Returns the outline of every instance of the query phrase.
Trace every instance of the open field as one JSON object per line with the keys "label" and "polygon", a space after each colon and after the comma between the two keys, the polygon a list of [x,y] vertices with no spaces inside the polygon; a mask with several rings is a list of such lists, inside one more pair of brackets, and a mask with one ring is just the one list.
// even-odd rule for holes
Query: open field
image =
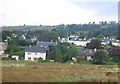
{"label": "open field", "polygon": [[84,64],[70,64],[52,63],[43,62],[39,63],[35,62],[17,63],[15,64],[11,63],[11,65],[9,62],[9,65],[3,62],[2,73],[2,81],[5,82],[118,82],[118,65],[102,65]]}

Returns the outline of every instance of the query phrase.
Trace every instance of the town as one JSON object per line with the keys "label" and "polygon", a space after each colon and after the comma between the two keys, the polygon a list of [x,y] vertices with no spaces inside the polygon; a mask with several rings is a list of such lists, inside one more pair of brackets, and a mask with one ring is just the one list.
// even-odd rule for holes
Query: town
{"label": "town", "polygon": [[[3,30],[8,27],[3,27],[2,36],[2,42],[0,42],[1,49],[0,52],[0,58],[3,60],[17,60],[15,61],[21,60],[40,61],[44,60],[54,62],[60,62],[64,63],[68,61],[75,61],[79,63],[79,62],[84,61],[96,62],[97,63],[96,61],[101,64],[106,62],[109,61],[116,62],[120,61],[119,55],[120,53],[120,41],[118,38],[117,33],[115,36],[116,31],[113,35],[105,32],[100,32],[104,29],[105,31],[109,31],[113,30],[111,28],[115,28],[114,30],[116,30],[116,27],[117,23],[116,23],[113,21],[109,22],[111,23],[104,22],[100,22],[99,24],[92,23],[80,25],[75,24],[67,25],[65,26],[64,24],[56,26],[54,27],[58,27],[50,30],[30,30],[31,27],[29,26],[23,25],[24,30],[15,30],[11,31],[9,27],[8,28],[10,31]],[[102,28],[97,31],[93,29],[94,30],[88,29],[91,31],[89,32],[83,30],[84,27],[89,28],[94,27],[92,28],[97,27]],[[99,53],[103,56],[97,56],[94,54],[99,54]],[[94,35],[92,36],[90,34],[92,31]],[[42,25],[38,26],[41,27],[41,26]],[[66,30],[65,28],[66,26]]]}
{"label": "town", "polygon": [[49,83],[60,83],[65,84],[69,83],[76,84],[119,84],[120,70],[119,64],[120,62],[120,4],[120,0],[0,0],[0,60],[0,82],[3,84],[11,83],[14,84],[20,84],[18,83],[25,84],[30,83],[34,84]]}
{"label": "town", "polygon": [[1,27],[2,31],[0,34],[2,38],[0,44],[0,58],[2,62],[2,81],[5,82],[10,82],[8,81],[15,82],[47,82],[45,81],[52,82],[71,82],[75,81],[86,82],[113,82],[117,83],[118,81],[118,70],[119,72],[118,64],[120,61],[120,44],[118,28],[118,23],[114,22],[115,21],[108,22],[104,21],[106,22],[101,22],[97,24],[93,22],[86,24],[72,24],[66,25],[62,24],[54,26],[45,26],[41,25],[37,26],[31,26],[27,25],[19,26],[5,26]]}

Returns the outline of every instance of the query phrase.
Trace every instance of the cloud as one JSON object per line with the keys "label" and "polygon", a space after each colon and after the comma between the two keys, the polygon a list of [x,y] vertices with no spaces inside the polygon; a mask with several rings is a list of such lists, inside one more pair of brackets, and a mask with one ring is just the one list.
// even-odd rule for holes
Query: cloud
{"label": "cloud", "polygon": [[95,12],[91,10],[86,10],[82,9],[76,5],[70,2],[63,0],[1,0],[0,3],[0,12],[2,20],[2,25],[12,25],[24,24],[57,24],[66,23],[64,24],[73,23],[78,23],[87,21],[90,17],[94,15]]}
{"label": "cloud", "polygon": [[69,0],[67,1],[76,2],[119,2],[119,0]]}
{"label": "cloud", "polygon": [[39,24],[46,25],[54,25],[64,23],[64,24],[68,24],[77,23],[77,24],[81,23],[85,23],[91,21],[96,21],[96,18],[100,19],[102,17],[97,17],[97,11],[95,10],[90,9],[86,9],[82,8],[75,4],[70,1],[66,0],[0,0],[0,17],[1,21],[0,25],[21,25],[25,24],[34,25],[41,25]]}

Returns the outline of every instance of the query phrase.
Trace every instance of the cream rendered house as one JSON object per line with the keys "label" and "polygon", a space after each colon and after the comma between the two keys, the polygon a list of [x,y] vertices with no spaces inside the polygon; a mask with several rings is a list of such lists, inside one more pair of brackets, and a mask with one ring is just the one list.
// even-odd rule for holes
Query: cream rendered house
{"label": "cream rendered house", "polygon": [[26,46],[25,49],[25,60],[29,60],[34,61],[37,59],[42,58],[44,60],[46,60],[46,49],[42,47],[34,46]]}

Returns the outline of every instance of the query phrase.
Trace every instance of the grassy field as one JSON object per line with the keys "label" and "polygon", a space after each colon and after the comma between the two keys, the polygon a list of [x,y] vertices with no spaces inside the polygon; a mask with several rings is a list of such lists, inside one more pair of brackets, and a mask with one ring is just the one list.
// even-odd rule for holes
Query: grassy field
{"label": "grassy field", "polygon": [[19,62],[3,62],[2,73],[2,81],[5,82],[118,82],[118,65],[102,65],[84,64],[72,64],[64,63],[66,64],[58,63],[40,62],[36,63],[38,62],[21,62],[17,61]]}

